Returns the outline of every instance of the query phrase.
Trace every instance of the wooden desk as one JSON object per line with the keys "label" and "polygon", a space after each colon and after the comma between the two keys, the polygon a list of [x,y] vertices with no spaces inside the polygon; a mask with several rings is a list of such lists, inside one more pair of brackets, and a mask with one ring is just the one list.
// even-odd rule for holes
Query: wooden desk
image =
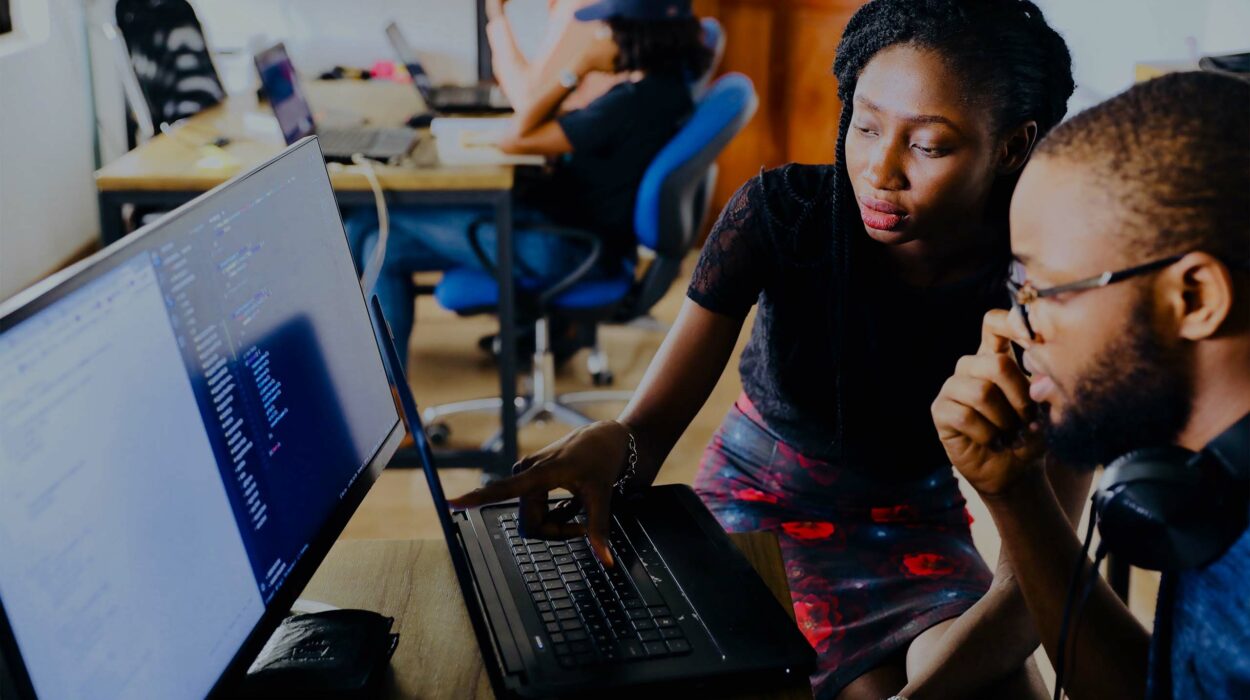
{"label": "wooden desk", "polygon": [[[388,698],[478,698],[484,700],[494,697],[445,543],[440,540],[342,540],[337,542],[301,596],[340,607],[369,609],[395,618],[400,640],[391,664],[393,675]],[[730,535],[786,609],[794,615],[776,536],[768,532]],[[793,685],[765,695],[740,695],[744,698],[764,697],[791,700],[813,697],[807,678],[799,678]]]}
{"label": "wooden desk", "polygon": [[[123,236],[123,206],[130,204],[172,209],[275,155],[286,147],[269,108],[245,97],[233,97],[182,122],[173,138],[162,133],[96,172],[95,177],[98,191],[102,241],[106,246]],[[453,204],[481,205],[493,209],[497,228],[500,294],[500,379],[502,447],[499,452],[439,453],[439,466],[476,466],[506,475],[517,458],[516,403],[515,302],[512,277],[512,192],[515,166],[446,166],[438,164],[428,132],[412,157],[397,166],[375,166],[389,206]],[[362,123],[375,126],[395,126],[425,109],[413,86],[379,81],[317,81],[304,85],[317,118],[321,124]],[[374,206],[374,199],[365,176],[357,170],[330,165],[330,179],[340,206]],[[219,149],[207,145],[223,135],[231,142]],[[399,461],[409,466],[415,459],[401,455]]]}

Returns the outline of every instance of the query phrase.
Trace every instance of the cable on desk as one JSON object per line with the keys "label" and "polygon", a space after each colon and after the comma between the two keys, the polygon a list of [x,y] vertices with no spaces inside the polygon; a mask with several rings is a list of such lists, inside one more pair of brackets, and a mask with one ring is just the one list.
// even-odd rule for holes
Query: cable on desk
{"label": "cable on desk", "polygon": [[352,154],[351,162],[367,180],[373,193],[377,212],[379,226],[378,241],[370,258],[363,268],[360,280],[361,287],[367,300],[372,293],[385,259],[389,234],[389,216],[384,191],[371,162],[361,154]]}

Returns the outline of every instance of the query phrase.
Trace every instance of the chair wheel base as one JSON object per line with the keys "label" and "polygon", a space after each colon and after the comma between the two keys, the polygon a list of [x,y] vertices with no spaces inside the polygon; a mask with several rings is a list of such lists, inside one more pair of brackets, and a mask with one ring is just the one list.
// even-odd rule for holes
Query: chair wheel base
{"label": "chair wheel base", "polygon": [[451,430],[450,426],[443,422],[437,422],[429,425],[425,426],[425,430],[427,438],[433,446],[440,447],[445,446],[450,438]]}

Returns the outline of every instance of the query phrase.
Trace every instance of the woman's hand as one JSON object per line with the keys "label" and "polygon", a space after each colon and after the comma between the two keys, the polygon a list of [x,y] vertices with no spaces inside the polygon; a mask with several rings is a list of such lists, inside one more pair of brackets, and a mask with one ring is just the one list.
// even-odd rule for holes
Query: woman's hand
{"label": "woman's hand", "polygon": [[485,0],[485,12],[488,21],[494,20],[504,16],[504,2],[507,0]]}
{"label": "woman's hand", "polygon": [[[624,470],[628,459],[630,429],[616,421],[601,421],[577,429],[539,451],[520,460],[513,468],[514,476],[496,481],[450,501],[455,508],[467,508],[516,497],[520,499],[519,514],[520,530],[526,537],[549,538],[565,538],[586,535],[599,559],[608,567],[614,564],[608,544],[610,524],[610,503],[614,485]],[[557,488],[565,488],[575,497],[548,512],[548,492]],[[586,509],[587,527],[566,522],[578,512],[579,504]]]}
{"label": "woman's hand", "polygon": [[579,52],[573,68],[580,78],[591,72],[616,73],[616,59],[619,52],[619,48],[614,39],[610,28],[606,23],[596,22],[592,32],[579,32],[577,51]]}
{"label": "woman's hand", "polygon": [[982,342],[977,354],[961,358],[952,377],[948,379],[931,408],[940,439],[951,462],[978,492],[988,496],[1001,493],[1030,471],[1039,468],[1043,448],[1040,425],[1036,418],[1037,406],[1029,397],[1029,384],[1011,349],[1012,341],[1028,345],[1027,332],[1012,321],[1010,314],[1004,310],[992,310],[985,315]]}

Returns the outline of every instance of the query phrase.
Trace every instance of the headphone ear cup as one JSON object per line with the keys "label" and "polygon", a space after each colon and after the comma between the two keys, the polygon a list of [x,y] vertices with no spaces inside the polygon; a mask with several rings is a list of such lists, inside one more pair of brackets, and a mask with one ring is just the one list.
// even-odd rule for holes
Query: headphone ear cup
{"label": "headphone ear cup", "polygon": [[1134,451],[1112,462],[1106,469],[1094,499],[1100,535],[1108,548],[1130,564],[1144,569],[1167,571],[1197,567],[1217,558],[1237,536],[1229,533],[1220,514],[1222,510],[1210,490],[1211,485],[1194,462],[1195,454],[1180,447],[1170,446]]}

